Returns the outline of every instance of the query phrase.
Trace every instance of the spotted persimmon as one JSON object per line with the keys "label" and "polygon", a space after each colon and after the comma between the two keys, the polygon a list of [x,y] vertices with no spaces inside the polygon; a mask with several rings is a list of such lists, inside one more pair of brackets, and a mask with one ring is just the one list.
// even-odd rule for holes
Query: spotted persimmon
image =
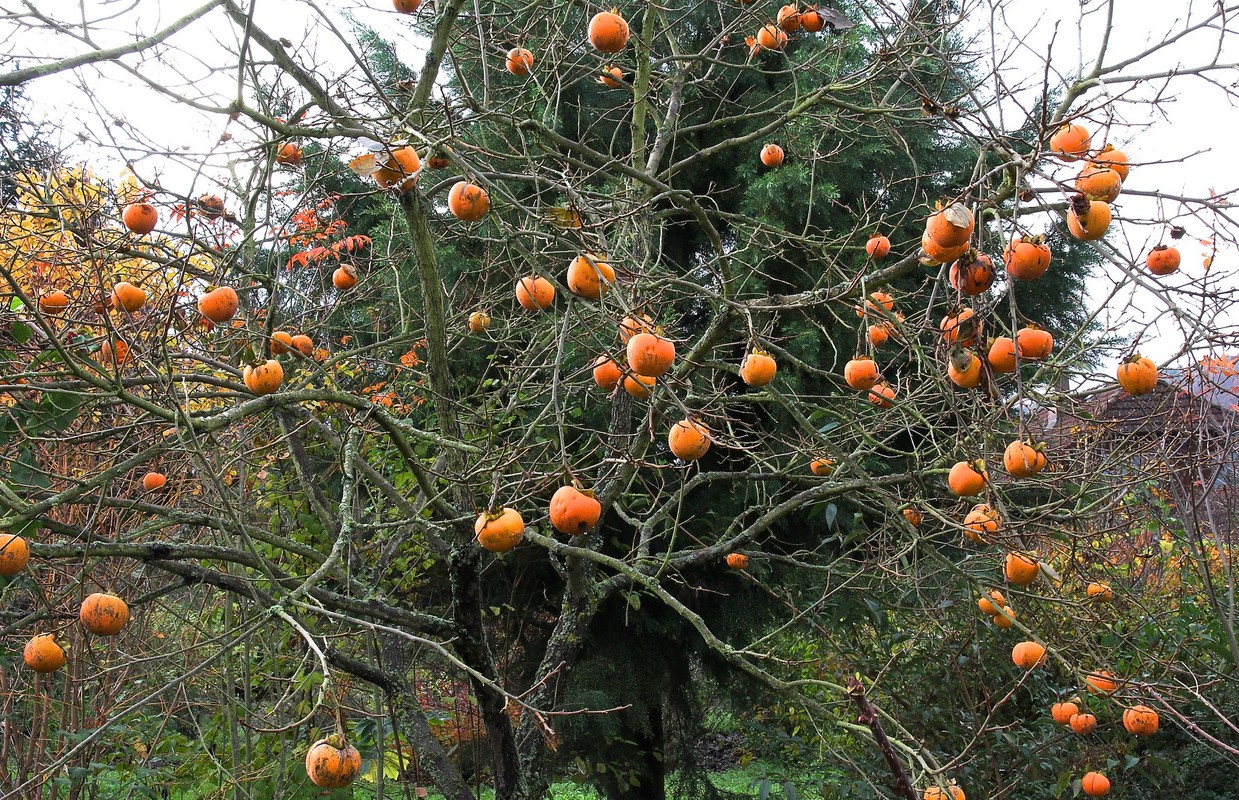
{"label": "spotted persimmon", "polygon": [[1117,370],[1117,380],[1122,389],[1131,395],[1136,396],[1151,393],[1155,388],[1159,379],[1159,373],[1157,367],[1151,359],[1135,354],[1128,360],[1120,364]]}
{"label": "spotted persimmon", "polygon": [[[361,758],[359,751],[337,734],[316,741],[307,751],[305,762],[306,773],[312,783],[320,788],[339,789],[349,786],[360,772]],[[413,3],[414,9],[418,3]]]}
{"label": "spotted persimmon", "polygon": [[128,606],[123,599],[116,595],[108,593],[92,593],[83,600],[79,612],[79,618],[83,627],[93,634],[101,636],[111,636],[120,632],[131,618]]}
{"label": "spotted persimmon", "polygon": [[939,209],[927,219],[925,233],[938,245],[945,248],[957,247],[967,244],[975,229],[975,219],[973,213],[963,203],[953,202]]}
{"label": "spotted persimmon", "polygon": [[28,564],[30,557],[29,545],[23,537],[9,533],[0,533],[0,576],[11,577],[22,571]]}
{"label": "spotted persimmon", "polygon": [[1092,200],[1081,194],[1076,194],[1070,200],[1068,206],[1067,221],[1068,229],[1072,236],[1083,241],[1092,241],[1102,238],[1107,231],[1112,220],[1112,213],[1109,204],[1101,200]]}
{"label": "spotted persimmon", "polygon": [[279,361],[273,359],[269,359],[264,362],[258,362],[245,366],[243,373],[243,379],[246,386],[252,394],[261,396],[277,392],[282,384],[284,373]]}
{"label": "spotted persimmon", "polygon": [[490,202],[488,194],[484,188],[476,184],[462,180],[455,183],[449,191],[448,200],[448,206],[451,214],[462,221],[473,222],[481,219],[490,210]]}
{"label": "spotted persimmon", "polygon": [[590,20],[587,32],[589,42],[596,49],[603,53],[612,54],[620,52],[628,43],[630,35],[629,25],[624,18],[614,10],[599,12]]}
{"label": "spotted persimmon", "polygon": [[1152,274],[1160,276],[1172,274],[1179,269],[1181,262],[1181,256],[1179,251],[1176,247],[1159,244],[1152,249],[1146,258],[1146,265]]}
{"label": "spotted persimmon", "polygon": [[861,356],[851,360],[844,366],[844,380],[851,389],[864,391],[871,388],[879,382],[880,376],[876,362],[870,358]]}
{"label": "spotted persimmon", "polygon": [[26,644],[23,651],[23,660],[27,667],[38,673],[49,673],[59,670],[66,662],[66,655],[63,648],[57,643],[54,633],[35,635]]}
{"label": "spotted persimmon", "polygon": [[199,312],[205,317],[215,323],[226,322],[234,317],[239,307],[239,299],[235,290],[227,286],[222,286],[208,290],[198,298],[197,305]]}
{"label": "spotted persimmon", "polygon": [[661,376],[669,370],[674,362],[676,351],[674,342],[653,332],[643,332],[630,337],[626,349],[629,366],[637,375],[656,378]]}
{"label": "spotted persimmon", "polygon": [[122,220],[126,228],[133,233],[139,235],[144,235],[153,231],[158,224],[158,211],[152,204],[144,202],[127,205],[122,214]]}
{"label": "spotted persimmon", "polygon": [[1004,259],[1007,275],[1018,280],[1033,280],[1042,276],[1050,266],[1052,253],[1042,236],[1027,237],[1016,237],[1011,240],[1004,254]]}
{"label": "spotted persimmon", "polygon": [[984,293],[994,284],[996,272],[992,259],[986,254],[971,250],[962,257],[952,263],[949,272],[949,281],[956,290],[967,296],[974,296]]}
{"label": "spotted persimmon", "polygon": [[550,501],[549,510],[549,518],[554,528],[562,533],[577,535],[584,533],[594,526],[600,518],[602,507],[591,491],[579,489],[572,485],[565,485],[556,490]]}
{"label": "spotted persimmon", "polygon": [[767,167],[772,168],[780,166],[784,160],[784,153],[783,148],[776,144],[772,143],[767,143],[762,148],[760,152],[760,161]]}

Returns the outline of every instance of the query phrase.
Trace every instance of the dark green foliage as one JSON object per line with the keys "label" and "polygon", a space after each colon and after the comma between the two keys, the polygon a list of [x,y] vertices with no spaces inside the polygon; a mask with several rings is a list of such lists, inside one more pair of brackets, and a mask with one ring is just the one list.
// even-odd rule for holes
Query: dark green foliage
{"label": "dark green foliage", "polygon": [[52,139],[52,128],[44,123],[34,124],[27,117],[27,101],[24,95],[23,86],[14,87],[5,87],[0,98],[0,206],[7,206],[14,199],[16,187],[14,176],[22,171],[31,169],[45,171],[51,168],[57,161],[58,150]]}

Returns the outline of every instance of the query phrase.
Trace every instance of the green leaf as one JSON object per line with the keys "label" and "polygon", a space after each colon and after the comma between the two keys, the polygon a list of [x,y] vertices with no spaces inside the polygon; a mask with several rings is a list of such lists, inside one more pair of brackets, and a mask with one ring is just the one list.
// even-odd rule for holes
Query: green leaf
{"label": "green leaf", "polygon": [[32,329],[24,323],[20,322],[14,322],[10,328],[10,333],[19,344],[24,344],[29,341],[33,333]]}

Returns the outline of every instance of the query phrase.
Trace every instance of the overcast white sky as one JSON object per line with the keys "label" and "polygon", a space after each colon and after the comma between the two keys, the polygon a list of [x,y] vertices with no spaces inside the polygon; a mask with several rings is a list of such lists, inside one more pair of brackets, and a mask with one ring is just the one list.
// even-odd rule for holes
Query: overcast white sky
{"label": "overcast white sky", "polygon": [[[114,67],[42,78],[26,87],[39,112],[63,128],[72,154],[114,175],[123,163],[112,145],[120,145],[126,156],[185,185],[186,194],[204,190],[212,169],[221,175],[229,160],[250,143],[234,123],[235,140],[220,144],[225,119],[197,112],[163,98]],[[1162,83],[1117,84],[1109,90],[1124,101],[1115,104],[1119,126],[1109,138],[1137,162],[1116,207],[1119,220],[1151,219],[1178,212],[1175,204],[1134,196],[1137,191],[1198,196],[1239,186],[1239,160],[1232,155],[1234,131],[1239,129],[1239,114],[1221,90],[1197,78],[1181,77],[1167,93]],[[1040,88],[1040,61],[1053,44],[1055,68],[1064,75],[1077,73],[1092,59],[1104,20],[1101,13],[1080,14],[1081,0],[1013,0],[994,26],[999,47],[1010,55],[1007,74],[1033,80],[997,109],[1013,127],[1018,121],[1017,105]],[[212,23],[176,34],[169,49],[186,53],[166,62],[142,64],[146,73],[189,93],[205,87],[227,87],[235,76],[212,73],[212,66],[228,67],[220,46],[235,47],[233,30],[215,10]],[[1182,26],[1190,12],[1198,18],[1213,3],[1188,0],[1118,0],[1108,64],[1136,55]],[[1136,287],[1113,299],[1101,321],[1134,333],[1149,325],[1139,349],[1160,360],[1176,353],[1184,335],[1157,297]],[[338,40],[295,0],[258,0],[255,20],[267,31],[315,54],[320,63],[344,63],[348,56]],[[339,25],[347,31],[346,13],[391,35],[401,55],[412,67],[421,67],[420,39],[410,34],[407,19],[391,11],[388,0],[343,0],[330,4]],[[99,31],[99,42],[105,46],[132,36],[136,28],[148,34],[199,4],[190,0],[136,0],[136,12],[126,12],[114,31]],[[1172,66],[1191,66],[1212,57],[1217,33],[1205,31],[1183,40],[1170,52],[1145,59],[1127,70],[1128,74],[1152,73]],[[1184,255],[1183,275],[1165,279],[1175,284],[1201,280],[1203,247],[1197,240],[1212,235],[1203,221],[1187,220],[1188,237],[1178,243]],[[1127,224],[1109,241],[1135,259],[1164,236],[1164,227]],[[1208,274],[1220,286],[1235,287],[1236,253],[1228,248],[1220,250]],[[184,158],[180,166],[132,147],[132,128],[148,136],[152,149],[178,149]],[[42,54],[68,54],[64,44],[26,37],[6,39],[15,53],[23,47]],[[1093,301],[1106,297],[1122,275],[1099,274],[1089,287]],[[987,37],[990,20],[974,13],[966,22]],[[60,15],[78,4],[40,3]],[[1200,314],[1187,296],[1177,300],[1186,313]],[[119,3],[97,0],[86,7],[118,9]],[[1063,178],[1073,175],[1078,168],[1067,164],[1058,171]],[[0,0],[0,11],[17,11],[12,0]],[[1220,61],[1239,61],[1233,46]],[[1084,0],[1085,8],[1101,8],[1102,0]],[[1141,101],[1159,96],[1156,110]],[[1234,71],[1220,78],[1233,84]],[[124,128],[105,121],[124,120]],[[1233,308],[1225,317],[1237,322]],[[206,174],[194,174],[206,163]],[[73,139],[84,134],[85,145]]]}

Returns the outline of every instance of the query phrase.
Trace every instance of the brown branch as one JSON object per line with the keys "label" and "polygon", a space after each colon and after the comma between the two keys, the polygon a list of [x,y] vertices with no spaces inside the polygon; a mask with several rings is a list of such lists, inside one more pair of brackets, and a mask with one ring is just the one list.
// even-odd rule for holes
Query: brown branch
{"label": "brown branch", "polygon": [[859,721],[870,729],[875,742],[885,758],[894,778],[898,794],[907,800],[918,800],[915,790],[902,762],[894,750],[883,728],[877,712],[868,699],[863,684],[854,676],[848,676],[847,681],[848,693],[860,711]]}

